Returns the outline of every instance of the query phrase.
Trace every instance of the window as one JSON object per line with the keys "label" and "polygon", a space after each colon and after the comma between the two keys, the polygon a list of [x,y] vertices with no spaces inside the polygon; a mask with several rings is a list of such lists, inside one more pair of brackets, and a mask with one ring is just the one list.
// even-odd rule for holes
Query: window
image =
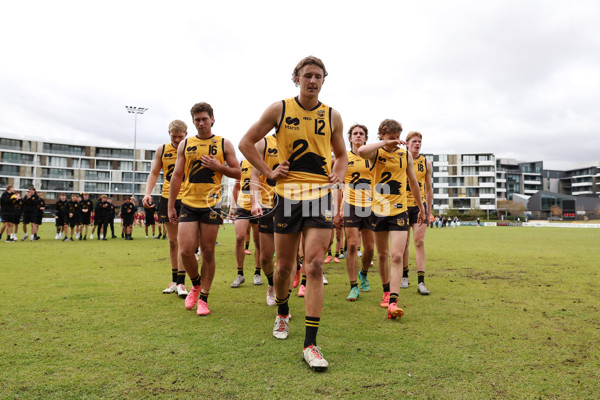
{"label": "window", "polygon": [[34,186],[33,183],[33,179],[29,179],[21,178],[20,181],[20,188],[24,190],[28,190],[30,188],[28,187]]}
{"label": "window", "polygon": [[73,170],[68,169],[50,168],[42,168],[42,177],[44,178],[63,179],[73,179],[74,173],[73,175]]}
{"label": "window", "polygon": [[125,149],[98,148],[96,150],[96,157],[123,158],[128,158],[133,159],[133,150]]}
{"label": "window", "polygon": [[52,157],[48,157],[48,164],[46,165],[57,167],[67,167],[67,158],[63,157],[50,156]]}
{"label": "window", "polygon": [[88,159],[82,159],[81,162],[80,168],[84,169],[86,168],[90,168],[90,160]]}
{"label": "window", "polygon": [[2,153],[2,162],[20,164],[33,164],[33,156],[32,154],[10,153],[6,152]]}
{"label": "window", "polygon": [[463,166],[462,169],[462,174],[465,175],[477,175],[478,173],[478,168],[474,166]]}
{"label": "window", "polygon": [[119,161],[118,164],[118,170],[120,170],[131,171],[133,168],[133,161]]}
{"label": "window", "polygon": [[42,180],[42,185],[41,189],[44,191],[50,190],[59,191],[72,191],[73,189],[73,182],[71,181],[59,180]]}
{"label": "window", "polygon": [[110,172],[105,171],[87,170],[86,169],[85,178],[87,180],[92,180],[109,181],[110,179]]}
{"label": "window", "polygon": [[84,147],[60,144],[50,143],[44,143],[43,150],[46,153],[60,154],[69,155],[84,155]]}
{"label": "window", "polygon": [[477,163],[477,159],[476,155],[462,155],[462,163],[465,164],[475,164]]}
{"label": "window", "polygon": [[4,149],[13,150],[22,150],[22,142],[21,140],[17,140],[2,138],[0,138],[0,148]]}
{"label": "window", "polygon": [[111,169],[111,162],[107,160],[97,160],[96,163],[96,169]]}
{"label": "window", "polygon": [[17,176],[19,176],[19,166],[13,165],[0,165],[0,175]]}
{"label": "window", "polygon": [[85,191],[92,192],[107,192],[109,188],[109,184],[107,183],[90,182],[86,182],[85,185]]}

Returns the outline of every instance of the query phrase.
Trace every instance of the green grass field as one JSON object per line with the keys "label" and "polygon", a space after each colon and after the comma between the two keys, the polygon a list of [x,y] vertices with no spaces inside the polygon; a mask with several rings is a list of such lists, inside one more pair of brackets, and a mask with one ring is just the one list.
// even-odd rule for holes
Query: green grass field
{"label": "green grass field", "polygon": [[[265,306],[265,286],[256,287],[247,281],[239,290],[228,287],[235,275],[232,226],[220,231],[217,249],[217,272],[209,300],[212,316],[199,317],[184,308],[182,299],[160,293],[170,280],[166,241],[145,239],[141,227],[134,230],[134,242],[125,240],[60,242],[53,239],[52,225],[44,224],[38,242],[0,243],[2,290],[0,294],[0,399],[190,398],[213,399],[365,398],[472,399],[597,399],[600,365],[599,229],[489,227],[428,230],[426,245],[428,254],[426,283],[433,294],[421,297],[416,290],[416,270],[411,259],[411,287],[400,292],[400,304],[407,314],[400,320],[386,320],[386,310],[379,307],[382,286],[375,267],[369,275],[372,289],[353,303],[345,301],[349,289],[345,263],[325,265],[328,283],[318,341],[331,367],[323,374],[309,370],[300,357],[304,334],[304,301],[293,293],[290,302],[292,317],[290,338],[284,342],[274,339],[271,333],[276,309]],[[253,260],[246,257],[246,276],[252,278]]]}

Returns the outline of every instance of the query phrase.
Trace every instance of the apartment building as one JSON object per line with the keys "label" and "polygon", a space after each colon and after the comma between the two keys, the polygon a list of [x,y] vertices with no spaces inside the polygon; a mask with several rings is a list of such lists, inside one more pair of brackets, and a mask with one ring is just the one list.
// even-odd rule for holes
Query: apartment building
{"label": "apartment building", "polygon": [[544,189],[543,182],[543,161],[529,162],[524,162],[506,158],[498,158],[496,163],[497,199],[512,200],[515,193],[530,196]]}
{"label": "apartment building", "polygon": [[457,209],[464,212],[470,209],[478,209],[489,212],[496,210],[496,160],[493,153],[463,153],[459,154],[438,154],[425,156],[433,163],[433,176],[434,198],[433,207],[435,211],[442,214],[449,209]]}
{"label": "apartment building", "polygon": [[[88,192],[93,199],[102,194],[106,194],[113,198],[114,204],[121,205],[124,196],[133,194],[139,201],[143,197],[147,179],[155,154],[155,149],[136,149],[134,170],[134,158],[133,149],[125,149],[116,147],[68,144],[63,142],[25,139],[4,134],[0,136],[0,188],[4,188],[11,183],[17,191],[24,191],[33,186],[42,193],[48,204],[54,204],[60,193],[75,193]],[[162,171],[152,194],[157,202],[162,189],[163,178]]]}

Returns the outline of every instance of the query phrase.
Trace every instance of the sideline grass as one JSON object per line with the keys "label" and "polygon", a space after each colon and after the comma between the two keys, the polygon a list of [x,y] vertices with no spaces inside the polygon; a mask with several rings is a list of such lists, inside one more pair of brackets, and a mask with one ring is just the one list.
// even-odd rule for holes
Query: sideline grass
{"label": "sideline grass", "polygon": [[[324,266],[330,283],[326,288],[324,309],[318,341],[331,365],[327,373],[314,373],[305,366],[300,355],[304,335],[303,302],[293,291],[290,339],[280,342],[271,336],[275,309],[265,306],[265,286],[256,287],[247,281],[239,290],[228,287],[235,275],[232,226],[220,231],[217,249],[217,272],[209,300],[212,316],[202,318],[184,309],[182,299],[160,293],[170,279],[166,240],[143,239],[142,229],[135,228],[133,241],[116,240],[64,243],[51,239],[51,225],[42,225],[42,239],[36,242],[0,243],[2,288],[0,295],[0,398],[36,399],[41,398],[236,398],[245,399],[268,398],[425,398],[480,399],[532,398],[597,399],[600,337],[598,267],[600,230],[594,229],[519,228],[507,227],[429,229],[427,239],[428,264],[426,280],[432,293],[428,298],[416,294],[416,272],[411,259],[411,287],[400,292],[400,303],[407,315],[399,321],[386,320],[385,310],[378,306],[382,292],[376,268],[370,272],[371,292],[363,293],[355,304],[345,301],[349,285],[344,263]],[[246,257],[246,276],[253,272],[251,257]]]}

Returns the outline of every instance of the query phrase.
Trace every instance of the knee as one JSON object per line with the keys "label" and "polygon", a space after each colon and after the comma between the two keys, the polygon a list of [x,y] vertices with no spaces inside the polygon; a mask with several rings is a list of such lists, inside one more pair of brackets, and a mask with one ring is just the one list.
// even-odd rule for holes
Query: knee
{"label": "knee", "polygon": [[323,273],[323,264],[321,260],[318,260],[314,259],[312,260],[304,263],[303,270],[304,268],[304,273],[307,277],[320,278],[322,277]]}
{"label": "knee", "polygon": [[391,260],[392,264],[401,264],[403,259],[403,254],[398,252],[394,252],[391,256]]}
{"label": "knee", "polygon": [[419,239],[415,241],[415,247],[418,248],[424,248],[424,241],[423,239]]}

